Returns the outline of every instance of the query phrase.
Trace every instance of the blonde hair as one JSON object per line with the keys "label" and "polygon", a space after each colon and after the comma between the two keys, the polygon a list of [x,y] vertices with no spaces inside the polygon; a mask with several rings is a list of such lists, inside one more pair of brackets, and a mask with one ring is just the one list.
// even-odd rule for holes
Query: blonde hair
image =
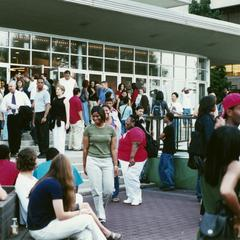
{"label": "blonde hair", "polygon": [[62,85],[58,84],[57,83],[56,88],[60,88],[63,92],[64,94],[65,90],[65,87]]}

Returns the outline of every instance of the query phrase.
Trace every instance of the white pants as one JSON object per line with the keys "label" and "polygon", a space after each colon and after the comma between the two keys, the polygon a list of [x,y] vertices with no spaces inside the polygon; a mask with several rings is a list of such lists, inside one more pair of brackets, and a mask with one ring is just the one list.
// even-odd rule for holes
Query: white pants
{"label": "white pants", "polygon": [[80,120],[74,124],[70,124],[69,145],[68,143],[69,150],[70,149],[78,150],[82,149],[82,143],[84,127],[84,122]]}
{"label": "white pants", "polygon": [[97,225],[91,215],[82,214],[69,219],[60,221],[56,219],[52,221],[44,228],[40,230],[29,231],[31,236],[35,239],[38,240],[57,240],[72,237],[75,239],[82,240],[106,240],[106,238],[101,231]]}
{"label": "white pants", "polygon": [[95,207],[98,218],[100,218],[106,220],[106,216],[104,206],[107,206],[106,205],[108,201],[111,197],[114,190],[114,178],[113,165],[112,158],[99,158],[88,156],[87,158],[86,169],[89,179],[91,185],[91,189]]}
{"label": "white pants", "polygon": [[142,202],[142,192],[140,186],[140,180],[139,180],[141,172],[146,161],[146,160],[142,162],[136,162],[134,166],[129,167],[129,162],[121,160],[119,160],[121,165],[121,168],[124,180],[126,191],[126,193],[127,197],[133,201]]}
{"label": "white pants", "polygon": [[65,145],[66,135],[65,122],[63,121],[61,121],[61,126],[59,127],[58,128],[55,121],[55,125],[52,132],[53,132],[53,146],[62,154],[66,153],[65,152]]}

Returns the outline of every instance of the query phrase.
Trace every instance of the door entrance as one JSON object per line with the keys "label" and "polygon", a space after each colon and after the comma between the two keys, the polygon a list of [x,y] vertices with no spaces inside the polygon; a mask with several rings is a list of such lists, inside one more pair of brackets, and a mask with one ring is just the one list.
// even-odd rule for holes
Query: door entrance
{"label": "door entrance", "polygon": [[8,83],[10,80],[10,68],[9,64],[0,64],[0,80],[2,80],[6,83]]}

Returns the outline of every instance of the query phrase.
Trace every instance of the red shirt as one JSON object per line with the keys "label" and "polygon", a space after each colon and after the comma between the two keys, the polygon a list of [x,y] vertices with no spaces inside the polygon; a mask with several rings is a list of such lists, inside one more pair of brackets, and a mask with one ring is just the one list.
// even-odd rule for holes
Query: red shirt
{"label": "red shirt", "polygon": [[145,148],[146,146],[146,139],[145,132],[141,129],[137,127],[134,127],[126,132],[120,139],[119,142],[118,155],[118,159],[126,161],[129,161],[130,159],[130,155],[132,147],[132,143],[134,142],[138,142],[139,143],[138,148],[136,154],[134,158],[135,162],[141,162],[146,160],[147,158],[147,152]]}
{"label": "red shirt", "polygon": [[0,160],[0,185],[15,185],[15,182],[19,172],[16,167],[16,164],[12,162],[11,161],[6,159],[7,160]]}
{"label": "red shirt", "polygon": [[81,120],[80,115],[79,117],[79,112],[82,111],[82,104],[79,97],[78,96],[74,96],[72,97],[71,97],[69,101],[70,105],[70,124],[74,124],[78,121]]}

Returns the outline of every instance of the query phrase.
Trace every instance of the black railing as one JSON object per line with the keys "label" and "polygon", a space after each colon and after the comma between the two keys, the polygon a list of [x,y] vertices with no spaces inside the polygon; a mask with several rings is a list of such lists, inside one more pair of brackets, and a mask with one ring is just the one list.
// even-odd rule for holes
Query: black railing
{"label": "black railing", "polygon": [[[181,116],[179,117],[175,117],[173,123],[173,124],[175,128],[175,134],[176,150],[179,151],[186,151],[188,146],[189,140],[190,142],[191,133],[194,129],[195,121],[196,121],[196,117],[188,116]],[[163,143],[160,139],[160,134],[162,133],[165,126],[163,119],[165,117],[155,117],[150,116],[146,117],[146,128],[152,135],[154,139],[158,141],[160,145],[160,149],[162,149],[163,145]]]}

